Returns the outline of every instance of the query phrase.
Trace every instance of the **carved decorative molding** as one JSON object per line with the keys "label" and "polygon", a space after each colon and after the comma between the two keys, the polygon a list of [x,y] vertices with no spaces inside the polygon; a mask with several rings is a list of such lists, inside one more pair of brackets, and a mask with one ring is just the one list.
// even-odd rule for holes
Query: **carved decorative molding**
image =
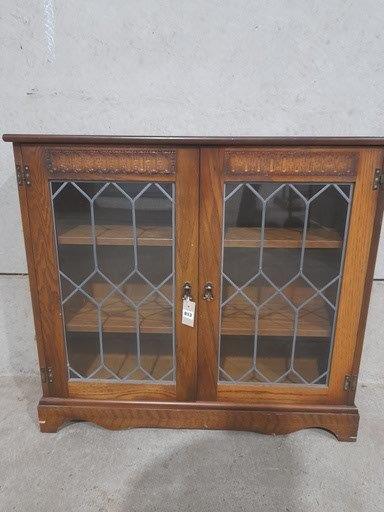
{"label": "carved decorative molding", "polygon": [[354,151],[349,152],[343,151],[289,150],[246,150],[226,149],[224,156],[224,171],[226,175],[236,175],[279,176],[300,174],[302,176],[318,176],[325,177],[340,176],[348,178],[356,176],[357,155]]}
{"label": "carved decorative molding", "polygon": [[109,175],[122,175],[126,174],[135,175],[174,175],[176,170],[176,151],[171,149],[129,149],[122,147],[98,148],[90,147],[46,147],[44,150],[44,162],[49,175],[64,178],[73,175],[87,174],[108,176]]}

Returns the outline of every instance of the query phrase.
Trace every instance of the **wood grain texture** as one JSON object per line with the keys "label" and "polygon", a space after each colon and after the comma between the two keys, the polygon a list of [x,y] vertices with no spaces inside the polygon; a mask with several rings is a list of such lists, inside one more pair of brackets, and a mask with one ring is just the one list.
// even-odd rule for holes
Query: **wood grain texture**
{"label": "wood grain texture", "polygon": [[357,152],[349,150],[334,150],[306,148],[302,149],[294,149],[278,148],[273,150],[267,149],[226,149],[224,153],[224,175],[229,176],[241,176],[243,180],[252,175],[252,178],[278,176],[282,177],[296,175],[301,179],[305,177],[316,178],[328,178],[341,177],[351,179],[356,175]]}
{"label": "wood grain texture", "polygon": [[192,137],[180,136],[176,137],[168,136],[158,137],[103,135],[68,135],[46,134],[3,134],[3,140],[7,142],[38,144],[90,144],[133,145],[171,145],[211,147],[216,146],[265,146],[269,147],[288,146],[313,146],[317,147],[322,146],[338,147],[342,146],[351,147],[378,146],[384,146],[384,138],[380,137],[259,137]]}
{"label": "wood grain texture", "polygon": [[[49,393],[53,396],[68,396],[67,370],[58,279],[58,274],[53,227],[47,164],[43,147],[25,145],[23,151],[31,171],[32,184],[28,189],[28,212],[34,219],[31,236],[34,256],[34,268],[37,274],[36,289],[40,311],[39,316],[41,323],[47,364],[53,368],[54,381],[49,388]],[[197,249],[198,232],[196,222],[198,203],[198,152],[192,149],[178,150],[177,161],[178,175],[176,189],[176,281],[176,289],[181,290],[184,279],[192,282],[197,291]],[[181,316],[180,301],[176,302],[176,346],[178,396],[184,399],[194,399],[196,391],[196,330],[181,327],[179,319]],[[162,304],[153,304],[148,312],[143,305],[144,314],[143,319],[145,332],[172,333],[172,316],[169,311],[164,315]],[[112,309],[107,311],[104,320],[106,332],[133,332],[133,327],[130,323],[130,317],[122,307],[128,305],[120,303],[110,305]],[[89,332],[96,330],[85,304],[82,310],[72,312],[67,320],[70,330]],[[156,385],[147,388],[148,398],[156,398],[157,394]],[[60,154],[64,165],[67,158],[72,166],[69,148],[67,153]],[[124,169],[124,179],[135,180],[135,175]],[[142,233],[144,243],[154,244],[150,236]],[[125,390],[128,394],[137,389],[127,382]],[[140,177],[150,181],[153,175],[149,173]],[[118,148],[119,158],[127,152],[123,149]],[[98,152],[97,157],[99,164],[104,164]],[[88,161],[88,156],[80,161],[85,165]],[[156,314],[161,320],[160,324],[156,319]],[[141,396],[146,395],[143,387]],[[162,359],[157,357],[159,365]],[[133,290],[127,290],[128,295]]]}
{"label": "wood grain texture", "polygon": [[[258,336],[294,336],[294,314],[292,309],[285,300],[278,296],[270,301],[260,310],[258,318]],[[242,295],[238,294],[222,308],[221,335],[232,335],[253,336],[255,332],[255,308]],[[301,310],[297,330],[297,336],[316,338],[322,338],[330,336],[332,327],[328,307],[324,300],[317,296],[308,302]],[[260,304],[273,295],[274,289],[270,288],[254,288],[245,290],[246,295],[253,303]],[[286,296],[297,303],[304,302],[306,297],[314,296],[314,291],[307,288],[293,288],[285,292]]]}
{"label": "wood grain texture", "polygon": [[[267,385],[262,377],[258,375],[249,373],[251,365],[251,357],[248,348],[238,344],[234,341],[232,349],[227,349],[227,346],[221,347],[220,356],[220,385],[226,381],[228,384],[232,384],[235,392],[238,386],[260,383]],[[266,376],[273,382],[279,379],[289,369],[290,357],[281,352],[281,345],[271,343],[268,352],[263,354],[259,352],[257,359],[257,369],[262,375]],[[321,358],[317,356],[322,347],[318,344],[310,347],[313,353],[301,358],[298,362],[301,371],[310,382],[318,378],[320,374],[318,360]],[[295,374],[291,373],[284,378],[282,392],[285,385],[303,385],[302,380]],[[241,379],[239,383],[231,383],[225,375],[231,376],[234,380]],[[252,400],[251,393],[248,397]],[[243,378],[244,374],[248,376]]]}
{"label": "wood grain texture", "polygon": [[353,360],[357,341],[361,309],[363,305],[365,285],[369,268],[369,258],[372,240],[374,233],[378,196],[377,191],[373,190],[373,176],[374,170],[381,163],[382,151],[377,149],[362,149],[359,163],[357,179],[354,189],[345,257],[342,283],[340,292],[338,312],[336,322],[332,360],[329,379],[330,399],[333,403],[347,403],[349,392],[344,391],[344,380],[346,374],[351,374],[353,367]]}
{"label": "wood grain texture", "polygon": [[[284,404],[289,407],[306,404],[307,407],[313,405],[328,405],[332,404],[329,398],[329,391],[327,386],[322,385],[316,386],[312,386],[296,384],[283,384],[277,385],[261,384],[255,383],[251,384],[241,383],[234,385],[230,383],[220,383],[218,387],[217,396],[217,401],[221,403],[231,403],[235,402],[243,404],[251,404],[255,405],[262,404]],[[335,405],[342,405],[343,401]]]}
{"label": "wood grain texture", "polygon": [[70,398],[102,400],[131,401],[145,401],[149,400],[156,401],[176,401],[176,386],[172,384],[156,384],[156,385],[145,383],[130,384],[128,389],[126,383],[110,382],[79,382],[71,380],[68,385]]}
{"label": "wood grain texture", "polygon": [[[287,228],[273,228],[265,228],[263,244],[264,248],[302,248],[303,229]],[[251,248],[260,247],[261,243],[261,229],[258,227],[229,227],[224,234],[224,247],[236,247]],[[340,248],[342,244],[340,236],[336,230],[330,228],[321,227],[317,228],[309,228],[306,233],[305,248]]]}
{"label": "wood grain texture", "polygon": [[[376,205],[376,196],[372,188],[373,171],[378,165],[377,156],[382,150],[374,149],[361,149],[356,151],[357,175],[352,207],[351,222],[345,260],[345,276],[354,276],[353,279],[343,279],[338,316],[336,320],[335,338],[329,382],[325,395],[320,400],[341,404],[348,399],[348,393],[344,391],[344,383],[345,375],[351,372],[357,331],[357,324],[364,285]],[[284,392],[279,385],[250,384],[248,390],[246,385],[232,387],[230,397],[220,392],[223,385],[218,384],[217,399],[233,399],[234,396],[243,397],[247,400],[265,400],[268,395],[270,402],[284,400]],[[204,358],[210,357],[210,364],[205,364],[205,369],[199,364],[202,373],[209,375],[212,382],[212,367],[217,359],[218,332],[220,321],[219,312],[212,309],[204,334],[208,339],[198,343],[204,344]],[[220,160],[220,150],[212,149],[203,149],[202,154],[206,153],[205,161],[201,161],[205,176],[216,175],[216,183],[205,182],[207,190],[221,190],[224,168]],[[210,262],[203,262],[204,255],[201,251],[200,266],[206,266],[215,277],[216,262],[221,260],[220,244],[215,239],[221,237],[217,228],[212,236],[208,230],[205,236],[208,241],[204,250],[201,242],[201,250],[210,255]],[[210,201],[209,209],[215,207],[215,212],[222,211],[222,197],[211,193],[210,198],[202,199],[201,212],[203,212],[204,202]],[[295,399],[299,400],[303,392],[306,400],[310,401],[309,395],[313,394],[314,403],[316,403],[316,386],[309,386],[309,392],[305,391],[303,386],[296,386]],[[317,316],[318,311],[312,311],[310,325],[315,317],[323,323],[315,322],[315,326],[321,327],[322,335],[329,335],[329,326],[325,324],[325,316],[321,314]],[[209,210],[202,214],[202,218],[215,218]],[[274,180],[284,182],[290,179],[288,174],[285,178],[278,177]],[[226,325],[227,330],[235,324],[235,316],[233,313],[231,325]],[[327,149],[330,163],[335,153]],[[303,332],[309,335],[317,335],[306,328]],[[246,334],[251,331],[249,324]],[[204,234],[204,225],[200,228]],[[214,225],[221,225],[221,220]],[[280,310],[274,312],[279,315]],[[300,174],[301,179],[306,177]],[[208,388],[205,382],[204,389]],[[278,320],[277,325],[282,323]]]}
{"label": "wood grain texture", "polygon": [[[35,335],[39,362],[39,367],[44,368],[47,366],[41,320],[39,300],[37,289],[37,281],[35,267],[35,263],[33,251],[33,242],[31,237],[30,218],[30,214],[28,206],[27,191],[27,187],[18,185],[18,190],[24,239],[26,255],[29,281],[36,337]],[[14,153],[14,157],[16,168],[21,168],[23,165],[21,146],[15,143],[13,147]],[[43,396],[49,396],[49,383],[42,383]]]}
{"label": "wood grain texture", "polygon": [[24,163],[29,165],[31,177],[31,184],[27,189],[28,210],[30,219],[30,239],[34,262],[35,281],[33,285],[38,301],[42,340],[43,340],[46,365],[52,368],[54,375],[54,382],[49,385],[50,396],[68,396],[65,346],[64,341],[58,273],[49,184],[45,177],[41,148],[37,146],[22,146],[22,155]]}
{"label": "wood grain texture", "polygon": [[210,429],[239,430],[256,432],[275,435],[291,433],[306,428],[322,428],[332,433],[341,441],[356,441],[359,418],[357,409],[353,407],[336,409],[332,408],[314,408],[303,411],[284,408],[276,409],[267,408],[215,407],[214,404],[200,403],[191,404],[167,403],[160,404],[148,403],[97,402],[76,400],[63,400],[59,402],[54,400],[45,399],[41,401],[38,408],[39,424],[42,432],[56,432],[62,425],[73,420],[88,421],[112,430],[118,430],[124,428],[152,427],[169,428]]}
{"label": "wood grain texture", "polygon": [[[114,293],[104,302],[100,313],[101,325],[104,333],[136,333],[136,310],[120,294]],[[173,332],[172,307],[157,293],[151,295],[142,305],[139,310],[139,318],[140,332],[144,334],[152,333],[163,334],[169,334]],[[99,320],[95,306],[83,294],[78,301],[69,302],[69,306],[66,307],[65,322],[68,332],[99,332]],[[151,291],[148,285],[139,283],[127,283],[120,288],[128,298],[137,303]],[[93,283],[87,290],[96,301],[101,301],[112,289],[108,283]],[[172,297],[172,284],[165,284],[160,291],[167,297]]]}
{"label": "wood grain texture", "polygon": [[[130,246],[134,244],[134,235],[132,226],[114,224],[116,225],[95,225],[96,245]],[[302,230],[293,228],[265,228],[264,248],[302,248]],[[261,229],[257,227],[231,227],[226,230],[224,243],[225,247],[246,247],[251,248],[260,247],[261,239]],[[172,246],[172,228],[167,226],[146,226],[137,228],[137,245],[142,246]],[[305,248],[339,248],[342,244],[340,236],[335,229],[320,227],[318,228],[308,228],[306,235]],[[59,245],[91,245],[93,241],[93,236],[90,225],[80,224],[75,226],[67,227],[59,229],[58,240]]]}
{"label": "wood grain texture", "polygon": [[[117,336],[112,340],[104,335],[104,362],[107,369],[100,367],[100,358],[94,338],[81,339],[80,337],[70,344],[71,366],[80,376],[87,377],[92,374],[92,380],[81,380],[74,378],[69,382],[85,384],[94,383],[95,387],[102,387],[108,384],[118,384],[125,387],[126,394],[137,393],[137,386],[142,386],[141,392],[143,397],[157,396],[158,392],[157,387],[166,384],[168,387],[173,379],[172,371],[174,363],[172,350],[171,337],[165,340],[158,336],[153,336],[150,340],[146,339],[145,343],[140,352],[140,362],[141,370],[138,366],[136,341],[133,336],[129,339]],[[121,382],[115,378],[111,379],[111,370],[120,379],[126,379],[129,374],[129,379]],[[150,381],[148,374],[154,379],[159,382]],[[147,390],[149,392],[148,396],[144,395]],[[142,372],[143,368],[147,373]]]}
{"label": "wood grain texture", "polygon": [[[129,225],[95,225],[96,244],[103,246],[133,246],[135,242],[133,227]],[[138,246],[155,247],[172,246],[172,226],[146,226],[144,227],[137,227],[137,237],[136,242]],[[78,225],[64,228],[59,230],[58,241],[59,245],[92,245],[94,240],[91,225],[80,224]]]}
{"label": "wood grain texture", "polygon": [[[15,146],[16,164],[29,165],[32,185],[19,189],[34,311],[40,363],[54,368],[55,382],[43,386],[45,397],[38,406],[42,431],[54,431],[67,421],[78,420],[91,421],[111,429],[143,426],[238,429],[278,434],[311,427],[326,428],[343,440],[355,440],[358,424],[358,415],[353,403],[354,392],[344,392],[345,373],[356,373],[359,363],[383,204],[383,194],[372,190],[373,171],[382,165],[384,139],[233,138],[159,138],[24,136],[6,136],[5,140],[23,141],[21,146]],[[330,376],[328,386],[245,384],[217,384],[220,291],[221,245],[223,214],[223,181],[243,181],[245,177],[262,181],[355,182],[348,240]],[[48,179],[108,180],[110,175],[116,181],[176,181],[176,338],[177,384],[131,384],[106,382],[67,382],[66,366]],[[197,319],[194,329],[181,325],[181,291],[185,281],[191,282],[193,299],[197,301]],[[96,239],[99,245],[129,245],[130,234],[108,224],[101,227]],[[269,247],[298,248],[297,232],[266,232]],[[225,236],[227,247],[259,247],[257,233],[231,232]],[[340,248],[340,242],[335,233],[318,231],[308,238],[313,248]],[[62,244],[90,244],[87,231],[80,223],[60,235]],[[148,226],[139,237],[142,245],[170,245],[169,233],[156,233]],[[320,337],[330,328],[311,319],[304,335]],[[273,311],[264,327],[265,333],[283,326],[274,316],[283,313],[280,308]],[[202,287],[208,281],[213,283],[214,301],[202,301]],[[244,328],[237,312],[227,329]],[[159,365],[170,363],[150,353]],[[150,327],[155,333],[163,327],[159,323]],[[224,161],[224,151],[230,160]],[[243,364],[239,358],[233,364]],[[309,313],[319,316],[317,310]]]}
{"label": "wood grain texture", "polygon": [[201,152],[200,201],[199,224],[200,228],[199,247],[199,295],[203,293],[203,285],[208,282],[212,283],[214,300],[210,301],[201,300],[199,314],[198,367],[198,389],[197,396],[198,400],[216,400],[218,373],[218,352],[221,274],[221,248],[223,217],[223,193],[222,168],[222,152],[218,149],[204,149]]}
{"label": "wood grain texture", "polygon": [[[198,276],[198,255],[199,239],[198,222],[199,200],[199,154],[197,149],[180,149],[177,154],[176,197],[176,252],[175,267],[176,271],[175,306],[176,338],[176,370],[177,396],[178,400],[196,400],[197,373],[197,349],[198,317],[200,308]],[[181,323],[182,309],[182,300],[183,286],[188,281],[192,287],[192,297],[196,304],[195,327],[189,327]]]}
{"label": "wood grain texture", "polygon": [[[366,324],[370,300],[376,260],[380,237],[384,206],[384,190],[376,190],[376,205],[374,217],[373,230],[371,236],[371,243],[369,251],[369,256],[366,269],[365,281],[361,307],[357,334],[351,374],[358,375],[363,345]],[[376,150],[372,156],[376,168],[384,169],[384,150]],[[353,405],[356,390],[352,390],[349,394],[348,403]]]}
{"label": "wood grain texture", "polygon": [[153,148],[132,148],[109,146],[96,147],[92,146],[75,147],[71,146],[45,146],[43,150],[44,165],[50,178],[66,179],[90,176],[97,177],[106,180],[130,174],[137,177],[144,176],[148,181],[149,177],[169,177],[175,174],[176,162],[176,153],[175,149]]}
{"label": "wood grain texture", "polygon": [[[136,333],[136,316],[135,311],[127,301],[119,294],[114,294],[106,300],[100,313],[103,333]],[[292,310],[287,302],[278,298],[269,301],[260,313],[259,317],[258,332],[260,336],[293,336],[294,327]],[[251,303],[246,301],[241,295],[237,295],[223,308],[221,333],[225,335],[254,335],[255,310]],[[172,333],[172,313],[171,309],[160,295],[152,294],[139,311],[140,333],[150,333],[167,334]],[[326,337],[330,335],[331,324],[326,303],[320,297],[314,297],[307,305],[302,308],[298,328],[298,335],[309,337]],[[66,309],[65,323],[68,332],[99,332],[99,321],[94,305],[83,296],[79,301],[70,302]],[[138,302],[149,292],[147,285],[139,283],[131,283],[122,286],[121,291],[134,302]],[[290,286],[285,291],[285,295],[294,303],[301,303],[315,295],[314,289]],[[249,286],[245,291],[246,296],[253,302],[257,304],[262,303],[272,296],[275,290],[267,287],[263,288]],[[95,283],[89,287],[88,292],[96,301],[100,301],[111,291],[111,287],[106,283]],[[166,284],[160,289],[164,295],[170,297],[172,292],[171,285]]]}

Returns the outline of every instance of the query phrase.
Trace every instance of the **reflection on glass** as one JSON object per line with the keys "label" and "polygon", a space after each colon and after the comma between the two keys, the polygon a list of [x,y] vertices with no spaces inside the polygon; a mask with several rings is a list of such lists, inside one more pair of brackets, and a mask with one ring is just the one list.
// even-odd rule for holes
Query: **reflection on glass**
{"label": "reflection on glass", "polygon": [[56,182],[51,185],[57,245],[63,313],[67,347],[69,376],[73,379],[103,379],[119,381],[175,382],[174,302],[174,185],[170,183]]}
{"label": "reflection on glass", "polygon": [[254,383],[327,384],[338,298],[353,185],[320,184],[227,183],[224,192],[224,214],[221,325],[219,360],[219,381],[230,383]]}

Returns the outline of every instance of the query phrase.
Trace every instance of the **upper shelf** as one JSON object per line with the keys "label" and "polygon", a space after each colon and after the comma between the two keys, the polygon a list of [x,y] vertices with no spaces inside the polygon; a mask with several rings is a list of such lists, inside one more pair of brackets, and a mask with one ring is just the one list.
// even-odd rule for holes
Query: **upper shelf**
{"label": "upper shelf", "polygon": [[[129,246],[134,245],[134,233],[132,227],[128,225],[112,225],[99,225],[95,227],[96,245]],[[302,231],[292,228],[266,228],[264,235],[264,248],[302,248]],[[224,243],[225,247],[256,248],[261,246],[261,229],[254,227],[233,227],[226,230]],[[145,226],[137,229],[137,244],[141,246],[172,246],[172,228],[165,226]],[[336,230],[328,228],[320,227],[307,229],[305,248],[339,248],[343,245],[340,236]],[[82,224],[59,231],[58,240],[59,245],[89,245],[93,243],[93,234],[90,226]]]}
{"label": "upper shelf", "polygon": [[[123,246],[130,246],[134,244],[134,233],[131,225],[101,225],[95,226],[96,245]],[[137,244],[143,246],[172,246],[172,228],[165,226],[149,226],[137,229]],[[58,234],[58,243],[61,245],[89,245],[93,243],[94,239],[90,225],[80,225],[65,229]]]}
{"label": "upper shelf", "polygon": [[[290,228],[265,228],[263,246],[266,248],[301,248],[303,234],[301,230]],[[227,230],[225,234],[224,247],[234,247],[253,248],[261,246],[261,229],[256,227],[232,227]],[[306,233],[305,248],[340,248],[342,244],[341,238],[338,232],[333,229],[322,227],[309,228]]]}

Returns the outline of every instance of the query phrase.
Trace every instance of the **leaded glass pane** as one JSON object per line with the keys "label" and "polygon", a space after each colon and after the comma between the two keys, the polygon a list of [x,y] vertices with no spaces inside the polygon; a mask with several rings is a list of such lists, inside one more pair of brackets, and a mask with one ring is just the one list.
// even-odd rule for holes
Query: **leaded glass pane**
{"label": "leaded glass pane", "polygon": [[324,385],[328,382],[329,368],[348,225],[349,213],[353,187],[349,184],[227,183],[224,187],[224,216],[220,344],[219,357],[219,378],[220,382]]}
{"label": "leaded glass pane", "polygon": [[174,281],[174,183],[60,182],[51,183],[52,203],[54,213],[63,316],[68,362],[69,379],[91,379],[128,382],[145,381],[150,383],[175,381]]}

